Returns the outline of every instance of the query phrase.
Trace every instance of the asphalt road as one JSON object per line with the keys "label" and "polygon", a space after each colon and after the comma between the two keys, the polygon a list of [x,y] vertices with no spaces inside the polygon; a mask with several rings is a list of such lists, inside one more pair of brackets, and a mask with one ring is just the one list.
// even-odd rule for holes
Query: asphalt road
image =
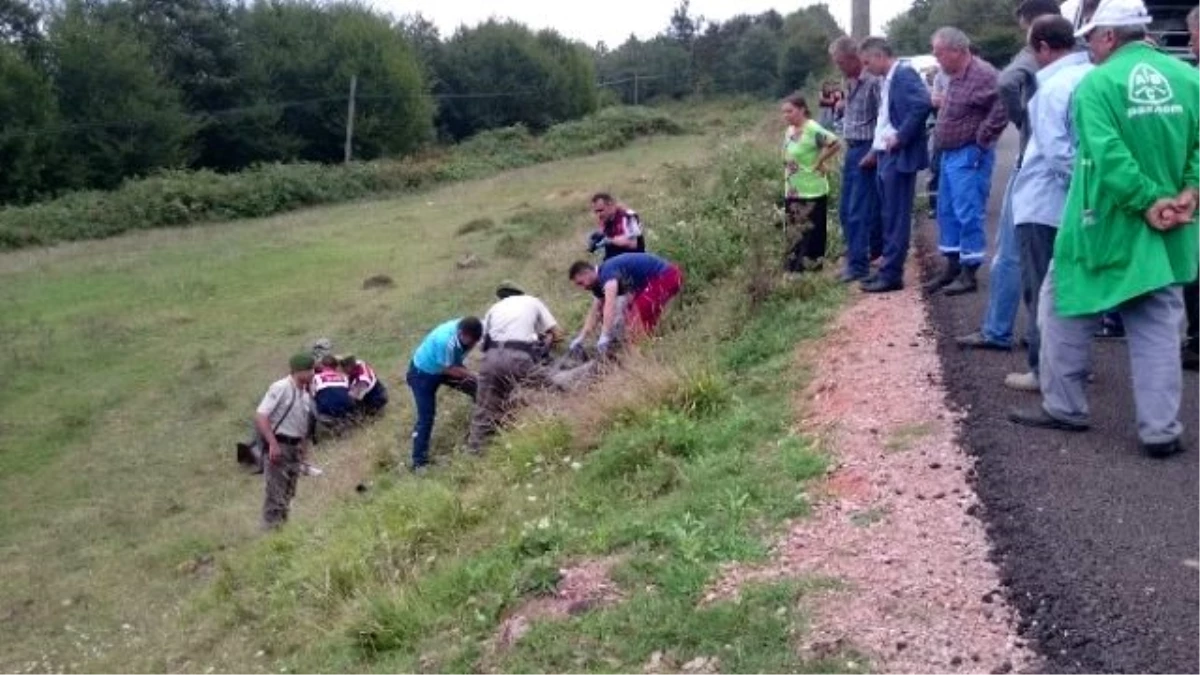
{"label": "asphalt road", "polygon": [[[1197,426],[1199,415],[1196,374],[1185,373],[1183,410],[1185,453],[1167,460],[1153,460],[1141,455],[1137,440],[1127,350],[1123,342],[1096,343],[1094,381],[1089,390],[1094,426],[1089,433],[1075,434],[1029,429],[1010,424],[1004,417],[1011,406],[1037,404],[1037,395],[1010,391],[1001,384],[1006,373],[1024,370],[1025,353],[968,352],[956,348],[952,338],[977,330],[987,302],[986,280],[978,294],[957,298],[935,297],[927,304],[937,335],[952,404],[968,412],[962,438],[969,451],[978,457],[976,485],[1008,597],[1021,614],[1021,633],[1044,655],[1046,672],[1200,672],[1200,598],[1196,560],[1200,559]],[[993,241],[1004,187],[1016,153],[1016,137],[1010,130],[1001,144],[988,212]],[[924,223],[918,235],[926,277],[937,225]],[[1023,306],[1018,330],[1023,330]]]}

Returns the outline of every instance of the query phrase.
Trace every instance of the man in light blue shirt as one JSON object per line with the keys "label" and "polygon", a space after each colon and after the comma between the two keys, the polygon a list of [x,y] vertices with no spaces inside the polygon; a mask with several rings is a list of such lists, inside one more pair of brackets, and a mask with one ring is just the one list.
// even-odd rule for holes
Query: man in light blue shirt
{"label": "man in light blue shirt", "polygon": [[445,322],[432,330],[414,352],[406,378],[414,399],[416,418],[413,432],[412,469],[420,472],[428,463],[428,453],[430,438],[436,414],[436,397],[440,386],[445,385],[460,391],[474,398],[477,386],[475,374],[463,366],[466,354],[480,341],[483,332],[482,322],[475,316]]}
{"label": "man in light blue shirt", "polygon": [[1039,89],[1028,105],[1031,136],[1023,163],[1014,183],[1012,206],[1019,245],[1023,297],[1033,324],[1029,337],[1028,360],[1029,372],[1009,374],[1004,383],[1011,388],[1032,393],[1039,391],[1038,373],[1040,350],[1040,335],[1036,324],[1038,296],[1049,267],[1071,180],[1075,156],[1076,139],[1071,116],[1071,103],[1075,89],[1093,67],[1086,52],[1078,50],[1073,25],[1064,17],[1048,16],[1037,19],[1030,28],[1028,42],[1040,67],[1037,77]]}

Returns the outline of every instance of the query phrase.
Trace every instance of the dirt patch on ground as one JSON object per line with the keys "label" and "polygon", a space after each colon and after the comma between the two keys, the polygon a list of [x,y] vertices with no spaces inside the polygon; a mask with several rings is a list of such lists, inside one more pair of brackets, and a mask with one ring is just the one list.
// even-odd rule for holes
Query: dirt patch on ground
{"label": "dirt patch on ground", "polygon": [[982,524],[976,519],[977,499],[969,484],[974,471],[972,459],[955,442],[960,417],[947,409],[941,367],[914,278],[909,279],[909,289],[897,294],[858,297],[818,348],[807,347],[798,358],[820,353],[814,381],[796,404],[805,416],[805,432],[821,434],[835,457],[827,480],[816,491],[813,517],[795,523],[775,549],[772,563],[759,568],[728,567],[707,598],[731,597],[744,582],[791,578],[830,578],[840,582],[835,590],[810,596],[812,625],[802,649],[815,656],[834,644],[866,654],[880,672],[1005,672],[1035,667],[1031,654],[1016,636],[1013,612],[1003,602],[997,570],[988,560],[989,547]]}
{"label": "dirt patch on ground", "polygon": [[508,649],[525,635],[536,621],[559,620],[585,613],[595,608],[615,603],[621,599],[620,591],[609,575],[612,568],[619,562],[619,558],[609,558],[585,561],[559,570],[560,578],[552,594],[532,599],[513,610],[501,624],[493,640],[493,648],[498,651]]}

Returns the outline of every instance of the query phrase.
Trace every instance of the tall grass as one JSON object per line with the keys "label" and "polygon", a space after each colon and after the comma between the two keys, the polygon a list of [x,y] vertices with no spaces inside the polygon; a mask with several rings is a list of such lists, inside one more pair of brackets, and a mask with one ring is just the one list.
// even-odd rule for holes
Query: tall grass
{"label": "tall grass", "polygon": [[377,161],[334,166],[308,163],[260,165],[235,174],[220,174],[210,171],[168,171],[149,178],[128,181],[114,192],[82,191],[40,204],[0,209],[0,250],[51,244],[61,241],[109,237],[126,231],[261,217],[315,205],[354,200],[378,194],[416,190],[445,182],[476,178],[537,163],[617,149],[647,135],[684,133],[685,129],[667,113],[647,108],[607,108],[585,119],[559,124],[536,138],[521,126],[484,132],[442,153],[413,159]]}
{"label": "tall grass", "polygon": [[[424,480],[386,477],[371,495],[329,514],[316,528],[285,531],[226,562],[214,592],[196,616],[222,615],[280,661],[275,666],[305,670],[442,671],[639,671],[655,651],[677,666],[695,657],[716,658],[722,672],[785,672],[854,669],[842,659],[806,663],[792,644],[805,621],[796,601],[818,587],[801,581],[750,589],[740,601],[701,607],[706,587],[724,562],[765,559],[767,537],[782,519],[803,515],[808,507],[803,482],[824,472],[824,459],[814,443],[790,431],[790,395],[800,376],[791,367],[797,341],[817,335],[841,298],[838,285],[820,278],[750,287],[749,279],[775,278],[781,242],[774,228],[777,165],[769,153],[743,144],[725,151],[708,167],[681,175],[653,246],[686,268],[689,299],[671,318],[677,330],[581,395],[546,397],[496,441],[487,459],[457,462]],[[497,650],[492,640],[499,624],[522,600],[551,588],[558,567],[592,556],[616,556],[622,561],[612,573],[625,601],[562,622],[540,623],[511,650]],[[745,302],[750,288],[760,295],[755,303]]]}

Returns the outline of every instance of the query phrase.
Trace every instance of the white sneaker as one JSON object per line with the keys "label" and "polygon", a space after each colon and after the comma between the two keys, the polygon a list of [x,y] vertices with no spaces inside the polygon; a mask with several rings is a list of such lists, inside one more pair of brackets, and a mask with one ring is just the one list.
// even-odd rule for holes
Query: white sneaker
{"label": "white sneaker", "polygon": [[1004,381],[1005,386],[1011,389],[1018,391],[1037,393],[1040,392],[1040,385],[1037,377],[1031,372],[1013,373],[1007,375]]}
{"label": "white sneaker", "polygon": [[312,477],[315,477],[323,475],[323,470],[316,466],[308,463],[303,463],[300,470],[301,474]]}

